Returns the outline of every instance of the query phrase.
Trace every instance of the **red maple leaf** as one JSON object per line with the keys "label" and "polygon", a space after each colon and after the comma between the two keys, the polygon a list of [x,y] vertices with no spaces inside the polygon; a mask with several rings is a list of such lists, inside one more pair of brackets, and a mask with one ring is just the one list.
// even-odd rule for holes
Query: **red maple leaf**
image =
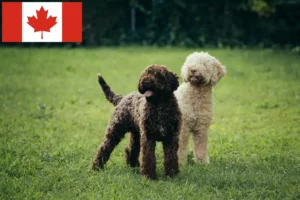
{"label": "red maple leaf", "polygon": [[50,28],[51,28],[57,23],[56,20],[57,17],[52,17],[51,14],[49,18],[47,18],[48,12],[48,10],[45,11],[42,5],[40,9],[40,11],[36,10],[37,18],[34,16],[30,17],[26,17],[28,18],[28,22],[27,22],[33,29],[34,27],[34,32],[38,32],[41,31],[41,39],[43,39],[43,31],[48,32],[50,32]]}

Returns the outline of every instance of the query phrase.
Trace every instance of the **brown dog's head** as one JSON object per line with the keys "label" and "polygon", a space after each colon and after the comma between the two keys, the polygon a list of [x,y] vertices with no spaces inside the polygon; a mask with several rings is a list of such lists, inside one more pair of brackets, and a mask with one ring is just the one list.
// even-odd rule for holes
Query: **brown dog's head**
{"label": "brown dog's head", "polygon": [[179,86],[178,77],[176,74],[168,70],[166,66],[160,65],[150,65],[143,71],[141,75],[139,80],[138,87],[139,92],[145,96],[148,102],[149,101],[153,101],[153,102],[163,98],[167,98],[171,96],[173,93],[178,87]]}

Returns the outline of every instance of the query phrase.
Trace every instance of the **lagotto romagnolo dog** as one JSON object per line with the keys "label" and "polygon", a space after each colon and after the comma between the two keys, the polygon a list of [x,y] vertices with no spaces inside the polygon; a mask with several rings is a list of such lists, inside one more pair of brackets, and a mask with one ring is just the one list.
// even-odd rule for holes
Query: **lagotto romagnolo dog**
{"label": "lagotto romagnolo dog", "polygon": [[[141,174],[150,179],[157,179],[156,168],[155,147],[157,141],[161,141],[163,145],[164,157],[164,165],[165,175],[172,177],[179,173],[178,153],[179,138],[179,134],[181,126],[181,113],[175,97],[174,92],[179,87],[178,76],[162,65],[150,65],[141,74],[138,84],[138,88],[139,92],[133,92],[125,96],[115,94],[106,83],[101,75],[98,75],[98,80],[106,97],[115,107],[110,123],[107,128],[102,144],[100,145],[94,161],[92,167],[95,170],[103,168],[113,150],[123,138],[126,132],[130,132],[130,141],[129,146],[125,148],[126,156],[126,162],[129,166],[134,167],[140,166],[140,170]],[[141,152],[141,165],[139,162],[139,155]]]}
{"label": "lagotto romagnolo dog", "polygon": [[208,146],[208,133],[213,115],[213,88],[221,79],[226,73],[226,68],[217,59],[205,52],[194,52],[187,57],[181,69],[181,75],[184,83],[179,86],[175,93],[179,106],[181,110],[183,119],[182,128],[179,138],[180,138],[178,154],[180,163],[184,164],[187,160],[189,135],[192,133],[194,142],[193,151],[194,161],[200,163],[209,163]]}

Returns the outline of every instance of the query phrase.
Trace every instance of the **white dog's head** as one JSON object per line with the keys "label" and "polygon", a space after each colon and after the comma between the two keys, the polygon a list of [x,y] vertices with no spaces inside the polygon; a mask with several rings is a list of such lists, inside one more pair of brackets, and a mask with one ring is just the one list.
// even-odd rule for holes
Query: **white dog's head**
{"label": "white dog's head", "polygon": [[197,86],[208,85],[216,85],[221,78],[226,74],[226,69],[218,60],[207,53],[203,52],[194,52],[187,57],[181,69],[181,75],[183,79],[185,82],[189,82],[193,85]]}

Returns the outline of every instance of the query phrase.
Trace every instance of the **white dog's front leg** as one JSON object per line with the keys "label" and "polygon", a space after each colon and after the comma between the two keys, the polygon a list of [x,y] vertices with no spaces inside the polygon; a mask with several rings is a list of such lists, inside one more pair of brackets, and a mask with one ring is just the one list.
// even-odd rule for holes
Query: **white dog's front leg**
{"label": "white dog's front leg", "polygon": [[178,159],[180,164],[185,164],[187,161],[188,152],[188,148],[189,136],[190,132],[187,126],[183,126],[185,125],[183,123],[182,128],[179,137],[179,144],[178,155]]}
{"label": "white dog's front leg", "polygon": [[196,163],[209,163],[208,146],[208,127],[201,127],[199,130],[195,131],[193,131],[193,136],[194,146],[193,150],[194,160]]}

